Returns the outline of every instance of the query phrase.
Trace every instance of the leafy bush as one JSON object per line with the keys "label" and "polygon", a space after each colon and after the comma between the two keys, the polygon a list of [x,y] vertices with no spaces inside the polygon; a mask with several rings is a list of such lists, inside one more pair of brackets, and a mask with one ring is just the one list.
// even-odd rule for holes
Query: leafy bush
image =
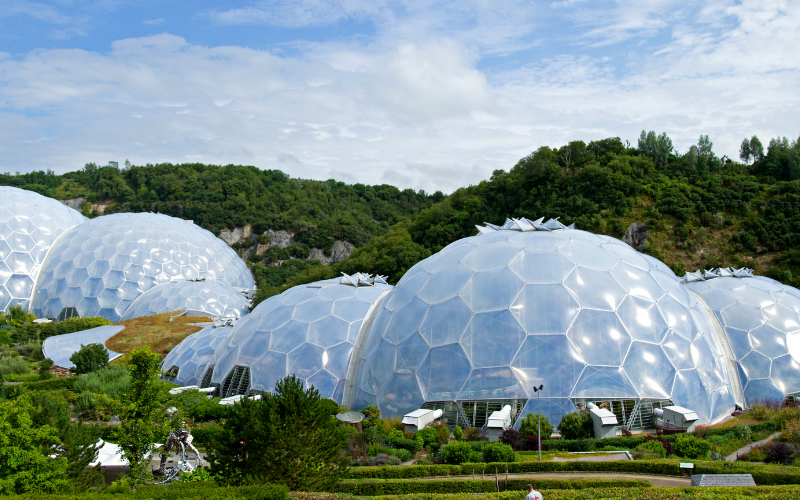
{"label": "leafy bush", "polygon": [[515,462],[515,456],[513,448],[509,445],[498,442],[493,442],[483,448],[483,461],[488,462]]}
{"label": "leafy bush", "polygon": [[548,438],[553,434],[553,426],[551,425],[547,416],[534,413],[528,413],[521,421],[519,425],[519,430],[525,437],[539,435],[539,426],[541,429],[541,436]]}
{"label": "leafy bush", "polygon": [[464,432],[464,439],[467,441],[476,441],[480,440],[480,429],[473,427],[468,427]]}
{"label": "leafy bush", "polygon": [[673,446],[674,452],[677,456],[692,459],[703,459],[708,457],[711,450],[710,444],[705,440],[689,435],[683,435],[677,438]]}
{"label": "leafy bush", "polygon": [[775,463],[785,465],[791,464],[793,462],[795,454],[794,449],[786,443],[780,442],[773,442],[765,445],[765,453],[764,462],[769,463]]}
{"label": "leafy bush", "polygon": [[0,372],[5,376],[13,374],[17,374],[19,375],[29,373],[30,370],[27,362],[23,359],[19,357],[3,357],[0,361]]}
{"label": "leafy bush", "polygon": [[414,454],[418,452],[421,449],[417,441],[415,440],[405,438],[390,436],[384,436],[382,440],[384,444],[390,448],[401,449],[405,449]]}
{"label": "leafy bush", "polygon": [[388,449],[388,454],[392,456],[396,456],[401,462],[405,462],[410,460],[412,456],[411,452],[405,449]]}
{"label": "leafy bush", "polygon": [[442,456],[445,463],[457,465],[468,461],[471,453],[473,451],[471,447],[467,442],[461,441],[453,441],[444,445],[442,452]]}
{"label": "leafy bush", "polygon": [[82,344],[79,350],[70,356],[70,361],[75,365],[74,370],[77,374],[85,374],[94,372],[107,366],[109,361],[109,356],[107,351],[103,344],[97,343],[85,345]]}
{"label": "leafy bush", "polygon": [[674,452],[672,444],[669,440],[664,437],[660,436],[647,435],[643,438],[645,439],[644,443],[653,442],[659,442],[665,450],[665,456],[668,457],[673,456]]}
{"label": "leafy bush", "polygon": [[652,453],[660,458],[666,458],[666,451],[662,443],[655,440],[650,440],[652,441],[647,441],[638,445],[634,450],[641,451],[647,451]]}
{"label": "leafy bush", "polygon": [[423,447],[429,447],[433,443],[437,442],[437,430],[433,427],[429,426],[423,428],[416,432],[415,438],[421,437],[423,441]]}
{"label": "leafy bush", "polygon": [[453,430],[453,435],[456,440],[461,440],[463,437],[463,431],[461,427],[457,425],[456,425]]}
{"label": "leafy bush", "polygon": [[222,427],[219,423],[212,422],[193,426],[190,429],[192,435],[195,443],[204,446],[208,446],[214,443],[217,438],[221,435]]}
{"label": "leafy bush", "polygon": [[561,421],[557,427],[563,439],[580,439],[592,437],[593,429],[593,425],[591,417],[587,412],[572,412],[563,416]]}
{"label": "leafy bush", "polygon": [[43,340],[50,336],[72,333],[106,325],[111,325],[113,322],[101,317],[87,317],[83,318],[72,318],[56,323],[55,322],[43,324],[40,329],[40,335]]}

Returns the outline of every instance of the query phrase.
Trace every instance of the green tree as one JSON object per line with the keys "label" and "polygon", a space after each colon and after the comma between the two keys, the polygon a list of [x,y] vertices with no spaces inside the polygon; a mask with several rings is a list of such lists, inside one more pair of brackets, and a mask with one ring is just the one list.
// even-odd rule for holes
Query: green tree
{"label": "green tree", "polygon": [[703,459],[707,458],[711,450],[711,446],[708,441],[691,435],[685,435],[677,438],[673,445],[674,454],[680,457],[692,459]]}
{"label": "green tree", "polygon": [[515,462],[515,454],[513,449],[510,445],[499,442],[494,442],[485,446],[482,451],[483,453],[483,458],[485,462]]}
{"label": "green tree", "polygon": [[442,456],[446,464],[457,465],[468,461],[472,448],[470,444],[465,441],[452,441],[444,446],[442,450]]}
{"label": "green tree", "polygon": [[53,453],[53,447],[59,444],[57,430],[51,426],[47,425],[36,427],[32,424],[31,413],[33,408],[28,398],[24,396],[12,401],[0,401],[0,493],[5,495],[29,493],[55,493],[65,489],[70,485],[67,476],[67,459],[62,457],[50,458]]}
{"label": "green tree", "polygon": [[557,427],[563,439],[579,439],[591,437],[593,430],[593,425],[591,417],[587,412],[572,412],[563,416],[561,421]]}
{"label": "green tree", "polygon": [[213,470],[234,481],[249,476],[258,476],[271,483],[284,484],[292,490],[328,491],[346,474],[349,457],[340,453],[352,432],[330,415],[329,405],[313,387],[305,390],[303,382],[292,375],[277,382],[273,391],[263,395],[262,401],[252,401],[245,399],[235,405],[224,424],[222,434],[215,442],[211,457]]}
{"label": "green tree", "polygon": [[764,157],[764,150],[763,145],[757,136],[754,135],[750,140],[749,150],[752,156],[754,161],[761,161]]}
{"label": "green tree", "polygon": [[109,359],[108,352],[103,344],[97,343],[85,345],[82,344],[79,350],[71,355],[70,360],[75,366],[74,371],[78,374],[85,374],[93,372],[107,366]]}
{"label": "green tree", "polygon": [[541,422],[541,436],[545,439],[549,438],[553,432],[553,427],[546,416],[534,413],[530,413],[524,417],[520,423],[519,431],[526,437],[538,435],[539,421]]}
{"label": "green tree", "polygon": [[164,429],[168,421],[160,389],[159,369],[160,357],[144,346],[131,351],[127,366],[131,373],[130,389],[122,396],[121,401],[115,401],[110,404],[122,422],[118,428],[118,443],[122,450],[123,456],[128,463],[131,470],[130,475],[134,487],[145,481],[145,473],[149,464],[148,457],[156,447],[155,443],[163,440],[165,434]]}
{"label": "green tree", "polygon": [[54,375],[49,371],[53,364],[52,360],[48,359],[45,359],[41,361],[39,368],[37,372],[39,376],[39,378],[43,380],[51,378]]}
{"label": "green tree", "polygon": [[745,163],[749,163],[753,155],[751,150],[750,141],[746,138],[744,138],[740,146],[739,154],[739,158]]}
{"label": "green tree", "polygon": [[453,435],[456,440],[462,440],[463,436],[463,431],[461,427],[457,425],[456,425],[453,431]]}

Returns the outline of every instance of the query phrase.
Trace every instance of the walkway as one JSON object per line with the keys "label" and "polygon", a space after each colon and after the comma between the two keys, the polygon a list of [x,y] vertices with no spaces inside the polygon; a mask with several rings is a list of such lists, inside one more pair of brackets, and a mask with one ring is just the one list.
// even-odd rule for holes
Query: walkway
{"label": "walkway", "polygon": [[771,435],[766,438],[756,442],[747,445],[737,450],[723,459],[726,461],[737,461],[739,456],[749,453],[753,448],[761,446],[771,441],[777,437],[782,433],[778,432]]}
{"label": "walkway", "polygon": [[[528,479],[534,481],[537,479],[550,478],[573,479],[581,478],[594,479],[643,479],[649,481],[655,487],[687,487],[691,486],[691,477],[685,477],[635,474],[617,473],[594,473],[572,472],[565,472],[561,473],[540,473],[508,474],[508,479]],[[487,474],[482,476],[477,473],[476,478],[492,479],[495,474]],[[470,479],[474,476],[448,476],[454,479],[461,478]],[[499,473],[498,477],[504,480],[506,476],[505,473]]]}

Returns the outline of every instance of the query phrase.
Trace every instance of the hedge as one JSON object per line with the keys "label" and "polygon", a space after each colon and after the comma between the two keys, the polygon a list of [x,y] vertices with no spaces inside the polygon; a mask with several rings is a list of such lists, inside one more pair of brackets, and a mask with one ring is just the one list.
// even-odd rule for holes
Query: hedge
{"label": "hedge", "polygon": [[38,380],[21,384],[20,385],[6,386],[6,397],[9,399],[15,399],[23,393],[27,391],[38,391],[61,390],[61,389],[72,390],[73,384],[77,377],[71,377],[61,378],[56,377],[44,380]]}
{"label": "hedge", "polygon": [[420,445],[416,440],[393,436],[384,436],[381,438],[384,444],[390,448],[397,449],[405,449],[412,453],[412,455],[420,451]]}
{"label": "hedge", "polygon": [[498,487],[503,491],[524,491],[527,484],[532,484],[535,490],[565,489],[608,488],[634,488],[651,487],[651,483],[647,480],[637,479],[575,479],[543,478],[541,479],[500,479],[497,483],[492,479],[442,479],[420,480],[383,480],[377,479],[362,481],[342,481],[331,492],[351,494],[358,496],[399,495],[414,493],[440,494],[461,493],[481,493],[496,492]]}
{"label": "hedge", "polygon": [[[506,473],[569,472],[592,472],[633,473],[655,475],[680,476],[679,461],[673,460],[636,460],[632,461],[587,462],[526,462],[504,463],[466,463],[459,466],[451,465],[423,465],[403,467],[360,467],[350,469],[348,477],[352,479],[380,478],[387,479],[415,478],[480,474]],[[748,473],[752,475],[756,483],[760,485],[800,484],[800,469],[783,466],[774,466],[737,462],[703,461],[695,460],[694,474],[717,474]]]}
{"label": "hedge", "polygon": [[107,500],[111,499],[122,500],[232,500],[236,499],[249,500],[289,500],[288,489],[283,485],[262,484],[233,487],[219,487],[213,482],[203,482],[173,483],[165,485],[137,487],[136,492],[132,492],[127,488],[111,487],[100,493],[55,494],[43,495],[22,495],[11,497],[15,500]]}

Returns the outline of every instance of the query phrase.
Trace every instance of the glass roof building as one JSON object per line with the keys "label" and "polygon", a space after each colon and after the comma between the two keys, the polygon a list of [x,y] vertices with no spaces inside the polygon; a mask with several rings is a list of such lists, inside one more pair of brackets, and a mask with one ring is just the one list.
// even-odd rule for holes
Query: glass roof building
{"label": "glass roof building", "polygon": [[51,250],[42,269],[33,299],[33,311],[37,316],[55,318],[65,309],[73,308],[79,316],[101,316],[113,321],[118,321],[134,301],[145,292],[158,285],[176,279],[194,280],[201,279],[221,281],[231,287],[254,288],[254,281],[247,266],[231,248],[211,233],[188,221],[160,214],[146,213],[121,213],[98,217],[75,227],[60,238]]}
{"label": "glass roof building", "polygon": [[[664,265],[647,258],[619,240],[564,227],[554,221],[532,223],[523,219],[481,229],[481,234],[459,240],[411,268],[381,303],[358,358],[353,393],[345,392],[344,403],[358,409],[375,403],[388,415],[401,415],[418,408],[459,402],[453,412],[464,413],[470,426],[468,410],[485,401],[501,401],[514,407],[516,418],[536,409],[533,387],[543,384],[541,410],[556,425],[562,415],[589,401],[615,400],[626,418],[636,418],[638,402],[657,405],[671,403],[695,409],[703,422],[717,421],[731,412],[735,403],[716,325],[693,294]],[[629,411],[624,402],[633,401]]]}
{"label": "glass roof building", "polygon": [[[192,385],[199,385],[204,382],[203,377],[209,364],[212,360],[215,349],[232,330],[231,326],[223,324],[205,327],[184,339],[180,344],[170,351],[162,362],[161,366],[165,374],[164,378],[176,384],[187,386]],[[209,381],[206,379],[204,387],[208,386]]]}
{"label": "glass roof building", "polygon": [[766,277],[754,276],[748,272],[720,269],[713,272],[687,274],[688,281],[686,286],[698,293],[713,310],[715,316],[724,327],[730,350],[736,362],[740,382],[748,405],[769,400],[781,402],[786,395],[800,393],[800,296],[800,291]]}
{"label": "glass roof building", "polygon": [[322,396],[341,403],[350,364],[351,354],[358,339],[363,337],[364,321],[377,302],[392,289],[383,279],[357,275],[352,277],[337,278],[294,287],[259,304],[248,316],[237,322],[230,335],[216,349],[210,383],[220,387],[220,395],[224,397],[254,391],[271,391],[277,381],[292,373],[318,390]]}
{"label": "glass roof building", "polygon": [[202,281],[184,281],[162,283],[146,291],[136,299],[122,316],[122,321],[138,317],[149,316],[174,311],[185,311],[188,316],[207,316],[213,318],[226,318],[237,319],[247,314],[250,307],[248,299],[240,292],[221,281],[208,280]]}
{"label": "glass roof building", "polygon": [[76,225],[84,223],[87,219],[77,211],[64,205],[57,201],[34,192],[7,186],[0,186],[0,310],[7,311],[9,306],[20,303],[27,308],[42,265],[50,248],[63,233]]}

